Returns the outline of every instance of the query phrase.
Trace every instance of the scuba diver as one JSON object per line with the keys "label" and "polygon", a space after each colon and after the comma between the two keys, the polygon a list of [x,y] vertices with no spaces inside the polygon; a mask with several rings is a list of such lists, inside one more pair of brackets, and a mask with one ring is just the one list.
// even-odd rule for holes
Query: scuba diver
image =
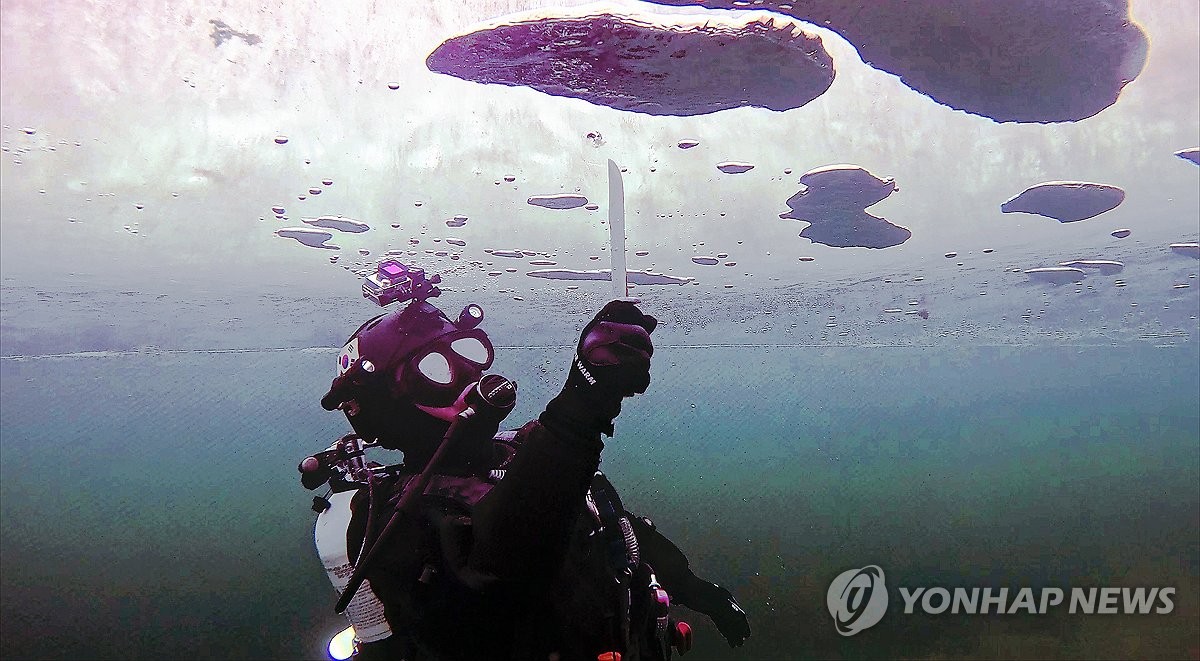
{"label": "scuba diver", "polygon": [[[516,384],[486,371],[494,361],[494,347],[480,327],[483,309],[470,304],[455,321],[425,299],[441,293],[416,268],[390,267],[415,273],[407,306],[369,320],[352,335],[339,356],[338,374],[321,403],[326,410],[343,410],[355,432],[301,463],[302,482],[311,490],[329,484],[327,497],[315,497],[317,547],[354,628],[356,659],[513,659],[611,661],[662,660],[691,649],[692,628],[674,618],[669,605],[678,604],[708,616],[731,647],[740,646],[751,633],[746,615],[728,590],[695,576],[684,554],[647,519],[626,511],[613,485],[597,468],[624,398],[645,392],[650,382],[651,334],[658,323],[628,299],[609,302],[583,329],[564,386],[538,417],[514,431],[496,431],[515,402]],[[403,464],[385,466],[363,459],[369,446],[403,451]]]}

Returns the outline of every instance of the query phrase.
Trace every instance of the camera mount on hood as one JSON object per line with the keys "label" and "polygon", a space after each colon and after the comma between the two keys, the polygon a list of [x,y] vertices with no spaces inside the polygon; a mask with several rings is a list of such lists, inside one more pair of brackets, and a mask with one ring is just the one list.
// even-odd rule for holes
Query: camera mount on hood
{"label": "camera mount on hood", "polygon": [[375,272],[364,279],[362,286],[363,296],[381,307],[385,307],[392,303],[412,300],[420,302],[441,295],[441,290],[434,285],[441,283],[441,275],[435,274],[427,278],[423,269],[413,266],[408,266],[396,259],[388,259],[379,263]]}

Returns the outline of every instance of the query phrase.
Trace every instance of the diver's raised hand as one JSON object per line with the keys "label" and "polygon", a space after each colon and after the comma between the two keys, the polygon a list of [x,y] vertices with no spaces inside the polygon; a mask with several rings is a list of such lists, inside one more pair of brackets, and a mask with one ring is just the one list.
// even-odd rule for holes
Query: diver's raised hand
{"label": "diver's raised hand", "polygon": [[650,382],[650,364],[653,348],[650,335],[657,326],[655,317],[643,314],[633,302],[619,299],[610,302],[584,327],[567,381],[568,386],[579,389],[592,399],[618,402],[625,397],[645,392]]}
{"label": "diver's raised hand", "polygon": [[562,392],[550,402],[539,420],[562,435],[573,433],[613,433],[612,421],[619,414],[622,398],[645,392],[650,382],[650,361],[654,349],[649,335],[657,327],[657,319],[642,313],[633,301],[618,299],[610,302],[584,327]]}

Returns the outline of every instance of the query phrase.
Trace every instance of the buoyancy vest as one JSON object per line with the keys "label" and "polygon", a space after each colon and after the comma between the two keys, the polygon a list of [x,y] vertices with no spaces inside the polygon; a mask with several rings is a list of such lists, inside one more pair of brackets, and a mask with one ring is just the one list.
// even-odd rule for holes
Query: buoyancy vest
{"label": "buoyancy vest", "polygon": [[[666,595],[653,576],[653,570],[641,559],[637,538],[615,488],[601,472],[596,472],[582,507],[563,567],[545,569],[555,574],[547,589],[511,602],[503,596],[481,594],[466,588],[457,572],[470,541],[470,518],[475,505],[505,476],[508,463],[521,443],[516,431],[498,433],[493,440],[505,450],[505,457],[485,475],[434,475],[421,502],[425,517],[392,543],[397,550],[372,571],[372,584],[385,604],[392,630],[411,641],[412,659],[441,658],[548,658],[552,653],[564,661],[596,659],[612,651],[625,661],[668,659]],[[400,471],[370,506],[385,508],[396,503],[413,475]]]}

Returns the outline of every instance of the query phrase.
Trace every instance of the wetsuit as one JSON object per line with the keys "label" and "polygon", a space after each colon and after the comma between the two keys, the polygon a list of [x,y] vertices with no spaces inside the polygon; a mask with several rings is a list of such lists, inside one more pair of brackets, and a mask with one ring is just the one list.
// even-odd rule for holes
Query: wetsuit
{"label": "wetsuit", "polygon": [[[477,466],[468,471],[448,469],[427,488],[420,517],[413,517],[401,532],[391,537],[367,577],[384,604],[394,635],[386,641],[364,646],[362,657],[383,656],[419,661],[430,659],[527,659],[594,660],[605,652],[618,652],[625,661],[667,658],[662,626],[649,585],[651,571],[675,602],[710,615],[733,645],[750,635],[745,618],[728,591],[694,576],[683,554],[648,522],[625,511],[607,479],[597,473],[603,442],[591,425],[561,424],[551,405],[539,421],[532,421],[494,446],[493,468],[503,470],[503,477]],[[375,511],[391,512],[411,474],[398,473],[393,480],[383,479],[372,488]],[[368,517],[373,534],[387,516],[366,515],[366,492],[355,499],[355,520],[350,529],[349,549],[359,549]],[[636,534],[636,543],[626,544],[612,516],[614,510]]]}

